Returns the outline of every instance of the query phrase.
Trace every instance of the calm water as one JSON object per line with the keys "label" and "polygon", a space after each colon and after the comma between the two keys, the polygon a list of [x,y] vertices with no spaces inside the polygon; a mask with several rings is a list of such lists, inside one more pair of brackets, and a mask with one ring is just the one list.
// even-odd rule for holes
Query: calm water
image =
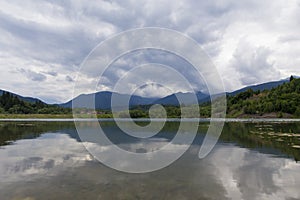
{"label": "calm water", "polygon": [[[193,144],[181,158],[171,165],[159,171],[143,174],[129,174],[116,171],[105,166],[96,161],[85,149],[79,139],[74,126],[72,122],[0,122],[0,200],[13,199],[33,200],[44,199],[159,199],[255,199],[300,199],[300,163],[296,163],[300,158],[300,122],[234,122],[226,123],[220,139],[213,151],[204,159],[200,160],[197,155],[208,125],[204,122],[199,124],[199,132]],[[148,140],[140,140],[134,139],[121,132],[113,122],[100,122],[108,137],[122,148],[134,151],[140,149],[148,150],[154,145],[162,146],[168,143],[174,136],[178,127],[178,122],[168,122],[163,130],[156,136]],[[93,132],[93,122],[82,122],[83,126]]]}

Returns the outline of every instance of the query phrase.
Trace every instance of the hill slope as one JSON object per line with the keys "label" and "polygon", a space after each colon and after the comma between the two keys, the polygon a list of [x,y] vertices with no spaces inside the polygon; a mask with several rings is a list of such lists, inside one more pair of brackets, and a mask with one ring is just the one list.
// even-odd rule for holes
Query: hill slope
{"label": "hill slope", "polygon": [[[24,101],[26,102],[33,103],[37,101],[41,101],[40,99],[31,97],[26,97],[10,92],[8,93],[12,94],[14,96],[18,97],[19,99]],[[0,90],[0,96],[2,96],[4,92],[8,92],[8,91],[2,90]]]}
{"label": "hill slope", "polygon": [[258,116],[273,117],[300,117],[300,79],[291,78],[291,80],[280,85],[270,90],[262,91],[254,91],[251,89],[233,96],[228,96],[228,104],[227,111],[229,116],[234,117],[240,117],[250,115],[260,117]]}
{"label": "hill slope", "polygon": [[37,99],[31,98],[22,98],[15,94],[9,92],[3,91],[1,91],[0,98],[0,114],[64,114],[71,113],[71,109],[62,108],[58,106],[54,105],[49,105]]}
{"label": "hill slope", "polygon": [[268,82],[260,84],[248,86],[237,90],[232,92],[229,92],[228,95],[236,95],[242,92],[244,92],[250,89],[252,89],[254,91],[258,91],[269,90],[285,83],[289,82],[289,79],[284,79],[284,80]]}

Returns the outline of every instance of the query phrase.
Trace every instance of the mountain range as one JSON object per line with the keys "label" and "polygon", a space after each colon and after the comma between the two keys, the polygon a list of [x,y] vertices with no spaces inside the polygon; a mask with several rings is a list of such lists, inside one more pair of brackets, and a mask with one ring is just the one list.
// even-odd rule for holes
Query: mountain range
{"label": "mountain range", "polygon": [[[39,101],[41,101],[41,102],[43,101],[37,98],[31,97],[25,97],[14,93],[10,92],[13,96],[17,96],[19,99],[27,102],[32,103]],[[8,92],[4,90],[0,90],[0,96],[2,96],[3,92]]]}
{"label": "mountain range", "polygon": [[170,105],[177,106],[180,104],[177,98],[181,99],[181,103],[187,105],[196,104],[200,102],[206,98],[210,96],[200,92],[196,92],[197,100],[192,100],[194,95],[193,93],[184,93],[180,92],[175,94],[172,94],[162,98],[152,98],[144,97],[133,95],[131,96],[127,94],[123,94],[112,92],[105,91],[103,92],[99,92],[92,94],[84,94],[80,95],[74,99],[59,105],[66,108],[72,108],[72,102],[74,102],[75,107],[87,108],[91,108],[89,104],[95,97],[95,106],[97,109],[110,110],[111,108],[111,103],[112,95],[115,95],[116,99],[116,105],[118,105],[117,109],[121,109],[126,108],[127,105],[126,100],[129,99],[129,106],[132,107],[140,105],[148,105],[155,104]]}
{"label": "mountain range", "polygon": [[128,103],[125,103],[126,99],[130,99],[129,104],[131,106],[141,105],[145,105],[154,104],[152,103],[159,99],[157,98],[152,98],[142,97],[134,95],[131,96],[127,94],[123,94],[112,92],[106,91],[102,91],[104,92],[99,92],[91,94],[82,94],[72,100],[69,101],[65,103],[59,105],[66,108],[72,108],[73,101],[76,106],[74,107],[87,108],[93,108],[89,104],[94,98],[95,100],[95,108],[97,109],[110,110],[111,108],[111,103],[112,95],[114,95],[117,100],[116,104],[120,107],[116,109],[121,109],[126,107]]}
{"label": "mountain range", "polygon": [[[123,102],[127,99],[131,99],[129,101],[129,106],[132,107],[140,105],[146,105],[157,104],[178,106],[179,102],[177,98],[181,99],[181,103],[187,105],[199,103],[203,103],[209,101],[210,101],[210,95],[200,92],[196,93],[197,98],[196,102],[191,100],[194,94],[192,93],[183,93],[181,92],[169,95],[165,97],[161,98],[154,98],[144,97],[133,95],[131,96],[127,94],[123,94],[107,91],[103,91],[92,94],[82,94],[71,100],[65,103],[59,104],[58,105],[65,108],[72,108],[72,102],[75,102],[76,107],[87,108],[91,108],[91,106],[86,104],[91,101],[95,97],[95,109],[111,110],[111,101],[112,95],[116,95],[115,96],[117,100],[116,104],[120,107],[118,109],[126,108],[127,104]],[[283,84],[284,83],[289,81],[289,79],[283,79],[285,80],[274,81],[261,84],[248,86],[232,92],[228,92],[227,95],[232,96],[238,94],[247,90],[251,89],[255,91],[260,90],[268,90]],[[16,96],[20,99],[29,102],[33,102],[40,101],[42,100],[36,98],[30,97],[24,97],[20,95],[11,93]],[[0,96],[1,96],[4,90],[0,90]],[[214,95],[218,97],[218,94]]]}

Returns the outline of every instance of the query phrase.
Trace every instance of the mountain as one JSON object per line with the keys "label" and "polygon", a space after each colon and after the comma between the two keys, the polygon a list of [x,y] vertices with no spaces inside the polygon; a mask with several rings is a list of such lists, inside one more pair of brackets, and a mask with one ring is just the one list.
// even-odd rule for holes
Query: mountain
{"label": "mountain", "polygon": [[56,105],[50,105],[43,102],[37,99],[33,98],[24,97],[5,91],[1,90],[0,93],[0,113],[3,114],[71,114],[71,109],[65,108],[60,107]]}
{"label": "mountain", "polygon": [[[17,96],[20,100],[31,103],[35,103],[36,101],[40,101],[42,102],[40,99],[31,97],[25,97],[14,93],[10,92],[13,96]],[[7,92],[9,91],[1,90],[0,91],[0,96],[2,96],[3,92]]]}
{"label": "mountain", "polygon": [[114,94],[116,98],[116,104],[119,106],[115,109],[121,109],[126,107],[128,105],[124,101],[130,97],[129,106],[132,107],[142,105],[158,104],[178,106],[179,104],[177,97],[182,99],[182,103],[186,105],[195,104],[208,97],[208,95],[200,92],[196,93],[198,101],[194,102],[192,101],[194,93],[180,93],[172,94],[163,98],[150,98],[133,95],[133,96],[106,91],[104,92],[98,92],[94,94],[83,94],[63,104],[59,105],[66,108],[71,108],[73,100],[75,107],[86,108],[91,108],[91,106],[87,104],[92,101],[95,97],[95,109],[111,110],[111,98]]}
{"label": "mountain", "polygon": [[[284,79],[277,81],[268,82],[260,84],[247,86],[232,92],[226,92],[227,96],[234,96],[238,94],[242,93],[250,89],[251,89],[254,91],[258,91],[269,90],[273,88],[275,88],[285,83],[289,82],[289,78],[285,78],[287,79]],[[199,102],[201,103],[210,102],[210,96],[208,96],[204,98]],[[213,96],[212,94],[212,99],[215,99],[222,95],[220,94],[214,94]],[[297,78],[297,76],[293,76],[296,78]]]}
{"label": "mountain", "polygon": [[[197,102],[192,101],[194,94],[192,93],[183,93],[181,92],[169,95],[165,97],[161,98],[150,98],[142,97],[134,95],[130,97],[131,96],[126,94],[122,94],[106,91],[102,92],[98,92],[94,94],[83,94],[73,99],[73,100],[76,105],[75,107],[88,108],[92,107],[86,103],[91,102],[95,97],[95,105],[96,109],[111,110],[111,98],[112,94],[116,95],[117,103],[119,107],[116,109],[121,109],[127,106],[124,102],[124,100],[130,98],[129,106],[132,107],[140,105],[160,104],[164,105],[179,106],[179,102],[177,99],[177,97],[181,99],[183,104],[188,105],[200,103],[209,102],[210,100],[210,95],[200,92],[196,93],[197,98]],[[232,92],[226,93],[230,96],[233,96],[251,89],[254,91],[259,91],[268,90],[283,84],[284,83],[289,82],[289,79],[284,79],[284,80],[269,82],[261,84],[248,86]],[[66,108],[72,108],[72,100],[67,102],[59,105]],[[220,95],[216,94],[212,96],[212,98],[216,98]]]}
{"label": "mountain", "polygon": [[[182,103],[186,105],[208,102],[210,101],[210,95],[200,92],[196,92],[197,100],[199,102],[193,102],[192,98],[194,94],[190,93],[184,93],[180,92],[175,94],[172,94],[162,98],[152,98],[142,97],[134,95],[130,97],[130,95],[124,94],[115,93],[107,91],[102,92],[98,92],[94,94],[83,94],[73,99],[76,104],[76,107],[84,107],[88,108],[92,107],[86,104],[95,98],[96,109],[111,110],[111,98],[112,94],[116,95],[117,103],[115,103],[119,105],[119,109],[125,108],[127,106],[124,102],[124,100],[130,98],[130,104],[129,102],[130,107],[141,105],[159,104],[176,106],[180,105],[176,97],[176,96],[182,99]],[[230,96],[234,96],[240,93],[247,91],[248,89],[252,89],[254,91],[259,91],[268,90],[283,84],[284,83],[289,82],[289,78],[283,80],[264,83],[262,84],[248,86],[232,92],[226,93]],[[20,95],[12,93],[13,95],[18,97],[21,100],[28,102],[33,103],[40,100],[36,98],[30,97],[24,97]],[[72,100],[65,103],[58,105],[65,108],[72,108]],[[0,96],[1,96],[4,90],[0,90]],[[212,98],[217,97],[218,94],[212,96]]]}
{"label": "mountain", "polygon": [[72,100],[71,100],[63,104],[59,105],[66,108],[72,108],[72,101],[74,102],[75,107],[86,108],[92,108],[91,105],[88,105],[88,102],[92,102],[93,99],[95,99],[95,108],[97,109],[110,110],[111,108],[111,101],[112,95],[115,95],[116,99],[116,103],[119,107],[115,109],[121,109],[126,107],[127,105],[124,101],[129,98],[130,99],[129,103],[130,107],[140,105],[147,105],[151,104],[159,98],[150,98],[142,97],[134,95],[131,96],[126,94],[122,94],[106,91],[102,92],[98,92],[94,94],[84,94],[80,95]]}
{"label": "mountain", "polygon": [[258,90],[262,91],[265,90],[269,90],[283,84],[284,83],[285,83],[289,82],[289,78],[281,80],[269,82],[255,85],[248,86],[232,92],[227,93],[227,94],[232,96],[246,91],[250,89],[252,89],[254,91],[258,91]]}
{"label": "mountain", "polygon": [[205,94],[206,93],[198,92],[196,93],[197,99],[197,101],[192,100],[194,99],[195,94],[191,93],[186,93],[178,92],[180,93],[172,94],[163,98],[159,99],[154,102],[154,104],[169,105],[175,106],[179,106],[179,101],[177,100],[177,96],[180,100],[181,98],[182,104],[183,104],[187,105],[196,104],[203,101],[204,99],[209,98],[209,95]]}

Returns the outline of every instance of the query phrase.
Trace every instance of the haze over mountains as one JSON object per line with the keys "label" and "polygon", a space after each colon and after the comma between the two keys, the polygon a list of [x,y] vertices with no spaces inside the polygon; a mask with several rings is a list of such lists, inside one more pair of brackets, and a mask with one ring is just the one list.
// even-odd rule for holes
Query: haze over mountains
{"label": "haze over mountains", "polygon": [[[111,110],[111,101],[112,95],[116,96],[118,107],[123,108],[127,106],[127,103],[123,102],[127,99],[130,99],[129,104],[130,107],[141,105],[145,105],[158,104],[178,106],[179,102],[177,98],[178,96],[182,100],[182,104],[188,105],[193,104],[206,102],[210,100],[210,95],[200,92],[196,93],[197,98],[196,102],[192,100],[194,94],[190,93],[184,93],[180,92],[175,94],[172,94],[162,98],[155,98],[143,97],[134,95],[130,97],[130,95],[117,93],[108,91],[101,91],[103,92],[98,92],[94,94],[82,94],[72,100],[65,103],[59,104],[59,106],[67,108],[72,108],[72,101],[76,102],[76,107],[87,108],[92,108],[87,102],[91,102],[92,99],[95,98],[95,109]],[[284,79],[284,80],[269,82],[261,84],[249,86],[226,94],[231,95],[235,95],[239,93],[243,92],[249,89],[251,89],[255,91],[260,90],[270,89],[277,86],[289,81],[289,79]],[[29,102],[41,101],[39,99],[32,97],[24,97],[14,93],[20,99]],[[1,96],[4,90],[0,90],[0,94]]]}

